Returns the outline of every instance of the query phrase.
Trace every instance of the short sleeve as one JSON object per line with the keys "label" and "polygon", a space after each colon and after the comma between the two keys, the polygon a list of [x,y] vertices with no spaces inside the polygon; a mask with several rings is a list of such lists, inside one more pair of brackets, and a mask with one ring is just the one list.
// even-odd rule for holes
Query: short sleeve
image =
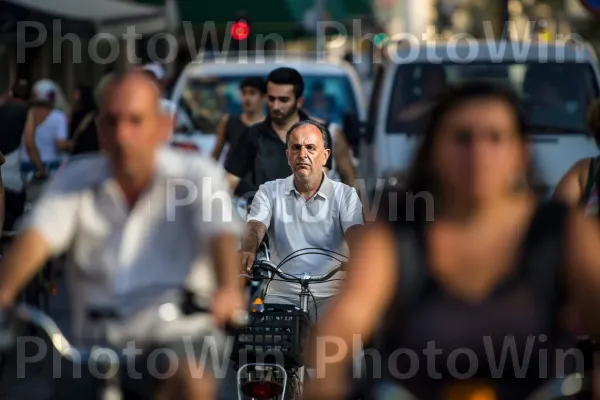
{"label": "short sleeve", "polygon": [[56,129],[55,134],[55,138],[58,140],[67,140],[69,135],[69,133],[68,122],[65,114],[61,112],[60,112],[57,117],[56,119],[55,128]]}
{"label": "short sleeve", "polygon": [[228,154],[225,164],[225,170],[229,173],[241,178],[245,176],[247,172],[251,169],[256,155],[258,137],[255,129],[248,128],[240,137],[236,144],[231,149]]}
{"label": "short sleeve", "polygon": [[21,223],[20,230],[34,230],[41,234],[48,244],[52,255],[56,256],[66,251],[73,239],[76,227],[76,218],[80,204],[81,188],[76,186],[84,178],[77,175],[76,163],[66,166],[64,170],[57,174],[49,183],[41,197],[36,202],[32,210]]}
{"label": "short sleeve", "polygon": [[267,228],[270,226],[272,215],[272,196],[270,196],[269,190],[267,186],[264,184],[259,186],[259,188],[252,201],[249,214],[247,218],[247,222],[253,221],[257,221],[263,223]]}
{"label": "short sleeve", "polygon": [[340,218],[342,226],[343,231],[345,232],[351,227],[357,225],[364,225],[362,205],[361,201],[355,189],[350,187],[349,194],[344,197],[344,202],[340,208]]}
{"label": "short sleeve", "polygon": [[221,235],[230,234],[240,236],[242,232],[242,226],[243,220],[241,216],[236,215],[237,209],[234,205],[228,184],[224,173],[222,169],[215,165],[198,169],[204,172],[197,183],[199,189],[198,196],[199,201],[195,202],[195,222],[196,228],[202,240],[208,243],[213,239]]}
{"label": "short sleeve", "polygon": [[331,150],[331,153],[326,163],[325,167],[327,167],[330,171],[333,167],[333,156],[334,158],[333,149],[333,145],[332,136],[328,128],[327,132],[329,145],[329,149]]}

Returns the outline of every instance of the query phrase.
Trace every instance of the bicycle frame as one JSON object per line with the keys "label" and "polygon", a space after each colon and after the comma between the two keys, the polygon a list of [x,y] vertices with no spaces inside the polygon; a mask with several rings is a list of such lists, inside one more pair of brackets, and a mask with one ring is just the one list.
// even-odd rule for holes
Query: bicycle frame
{"label": "bicycle frame", "polygon": [[[245,364],[241,366],[237,373],[238,399],[243,400],[241,386],[243,373],[247,373],[247,371],[258,367],[265,368],[270,368],[282,372],[284,381],[283,388],[281,395],[281,400],[285,399],[288,377],[285,368],[276,364],[255,363],[251,364]],[[286,280],[299,282],[301,286],[301,291],[299,295],[300,303],[300,309],[308,314],[309,310],[309,298],[311,294],[309,287],[311,283],[316,283],[324,281],[322,277],[311,277],[309,273],[304,273],[302,277],[294,277],[297,279],[286,279]],[[269,252],[267,246],[262,242],[259,250],[263,255],[264,259],[256,260],[261,264],[265,264],[274,270],[280,271],[277,265],[270,261]],[[261,288],[259,291],[259,297],[264,298],[268,289],[268,285],[274,276],[275,271],[267,271],[266,277],[261,283]],[[297,377],[301,388],[304,383],[305,366],[297,368]],[[327,274],[328,279],[340,270],[337,268]]]}

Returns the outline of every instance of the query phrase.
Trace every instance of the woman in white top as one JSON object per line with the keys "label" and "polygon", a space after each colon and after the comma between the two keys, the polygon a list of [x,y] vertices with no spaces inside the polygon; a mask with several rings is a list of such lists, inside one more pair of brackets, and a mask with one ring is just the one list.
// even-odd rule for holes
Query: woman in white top
{"label": "woman in white top", "polygon": [[45,179],[58,169],[61,161],[62,152],[69,151],[71,144],[68,139],[68,121],[64,112],[55,108],[57,89],[55,83],[49,80],[41,80],[34,85],[32,103],[25,128],[24,136],[20,151],[21,173],[25,183],[29,182],[32,178]]}

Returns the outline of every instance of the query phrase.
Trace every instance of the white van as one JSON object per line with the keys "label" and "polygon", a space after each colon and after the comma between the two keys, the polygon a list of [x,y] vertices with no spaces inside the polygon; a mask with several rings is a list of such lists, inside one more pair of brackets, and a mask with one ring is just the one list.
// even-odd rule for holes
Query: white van
{"label": "white van", "polygon": [[[216,142],[216,132],[218,124],[224,114],[240,114],[242,110],[239,85],[244,78],[251,76],[267,77],[272,70],[284,66],[297,69],[303,76],[305,83],[305,111],[313,117],[322,118],[334,123],[342,124],[346,116],[350,115],[361,120],[366,119],[366,106],[359,77],[351,65],[342,60],[323,60],[297,55],[282,55],[278,58],[267,54],[263,56],[249,56],[246,64],[234,56],[190,63],[182,72],[173,90],[171,99],[179,108],[178,124],[173,139],[174,143],[207,153],[211,153]],[[328,115],[322,114],[323,109],[310,109],[311,97],[318,88],[322,89],[326,97],[330,99],[332,106]],[[225,157],[227,149],[224,149],[221,160]]]}
{"label": "white van", "polygon": [[531,138],[534,161],[540,175],[537,190],[550,194],[560,179],[577,159],[598,155],[598,149],[593,137],[586,131],[585,114],[589,105],[599,94],[599,72],[595,55],[591,49],[583,45],[551,43],[478,42],[476,47],[467,43],[452,45],[440,43],[411,49],[397,45],[388,51],[389,58],[377,67],[365,136],[361,142],[361,167],[358,176],[367,178],[368,189],[375,190],[377,179],[405,173],[411,162],[420,138],[421,121],[411,120],[405,110],[433,90],[441,90],[447,85],[473,79],[493,80],[510,86],[522,97],[531,128]]}

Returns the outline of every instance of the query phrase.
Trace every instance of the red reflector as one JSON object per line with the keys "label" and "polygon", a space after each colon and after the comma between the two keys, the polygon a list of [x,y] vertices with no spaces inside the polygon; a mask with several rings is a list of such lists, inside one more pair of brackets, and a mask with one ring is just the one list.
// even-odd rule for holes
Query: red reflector
{"label": "red reflector", "polygon": [[199,149],[195,144],[191,143],[188,143],[176,142],[171,144],[173,145],[171,146],[178,148],[185,149],[183,150],[199,151]]}
{"label": "red reflector", "polygon": [[245,40],[249,35],[249,28],[248,24],[244,21],[243,20],[234,23],[231,28],[231,35],[234,40],[239,40],[237,41]]}
{"label": "red reflector", "polygon": [[278,396],[282,393],[282,386],[274,382],[250,382],[242,386],[242,392],[245,396],[259,400],[265,400],[274,398]]}

